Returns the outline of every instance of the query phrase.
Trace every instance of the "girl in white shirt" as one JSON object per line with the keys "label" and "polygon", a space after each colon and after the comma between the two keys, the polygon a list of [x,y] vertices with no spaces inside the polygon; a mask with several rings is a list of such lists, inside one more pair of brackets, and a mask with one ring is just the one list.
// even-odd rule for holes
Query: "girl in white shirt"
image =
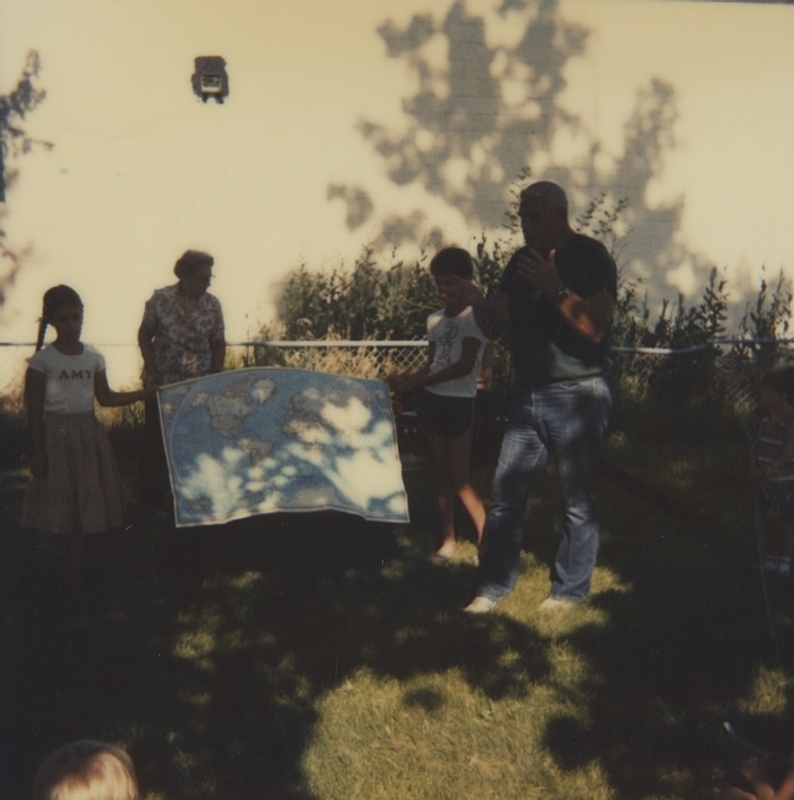
{"label": "girl in white shirt", "polygon": [[[82,582],[83,534],[101,533],[119,527],[122,521],[122,496],[119,475],[108,437],[94,414],[94,398],[103,406],[121,406],[140,400],[155,391],[154,387],[132,392],[113,392],[108,385],[104,358],[97,350],[80,342],[83,319],[83,304],[78,294],[69,286],[59,285],[45,292],[35,355],[30,360],[26,375],[25,396],[31,444],[31,481],[23,504],[22,525],[40,532],[41,551],[53,555],[67,545],[70,565],[70,583],[76,587]],[[55,327],[57,337],[52,344],[42,347],[47,326]]]}

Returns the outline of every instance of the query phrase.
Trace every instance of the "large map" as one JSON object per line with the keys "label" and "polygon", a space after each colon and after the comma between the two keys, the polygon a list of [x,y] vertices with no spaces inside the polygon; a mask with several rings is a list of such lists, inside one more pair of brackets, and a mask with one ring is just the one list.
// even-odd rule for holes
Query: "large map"
{"label": "large map", "polygon": [[333,509],[353,513],[374,521],[408,522],[408,504],[403,482],[388,388],[383,381],[359,379],[306,370],[271,367],[242,369],[186,381],[161,388],[158,395],[165,448],[175,501],[175,515],[177,527],[217,524],[256,514],[287,511],[311,511]]}

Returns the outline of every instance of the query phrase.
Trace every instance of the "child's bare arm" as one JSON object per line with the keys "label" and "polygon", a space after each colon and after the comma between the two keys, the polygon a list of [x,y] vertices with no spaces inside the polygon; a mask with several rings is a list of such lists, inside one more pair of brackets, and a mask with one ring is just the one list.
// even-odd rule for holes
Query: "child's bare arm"
{"label": "child's bare arm", "polygon": [[429,374],[430,366],[434,360],[435,350],[435,343],[431,341],[428,346],[428,359],[426,364],[417,371],[404,373],[387,377],[386,381],[392,391],[397,393],[410,391],[411,389],[418,388],[425,376]]}
{"label": "child's bare arm", "polygon": [[398,394],[407,392],[416,387],[416,382],[418,382],[423,374],[423,369],[414,373],[409,373],[387,377],[386,381],[391,391]]}
{"label": "child's bare arm", "polygon": [[142,400],[152,395],[156,392],[156,386],[149,386],[142,390],[138,390],[127,392],[116,392],[110,389],[107,379],[107,375],[105,370],[99,370],[95,372],[94,391],[97,401],[103,406],[121,406]]}
{"label": "child's bare arm", "polygon": [[426,370],[409,377],[411,381],[411,388],[422,388],[426,386],[451,380],[465,375],[471,372],[475,364],[478,351],[482,341],[474,337],[467,337],[462,340],[462,353],[459,360],[434,373],[429,374],[429,365]]}
{"label": "child's bare arm", "polygon": [[26,373],[25,392],[25,400],[28,424],[31,442],[31,458],[30,469],[33,476],[39,478],[46,476],[46,460],[43,425],[45,392],[45,377],[44,373],[29,368]]}

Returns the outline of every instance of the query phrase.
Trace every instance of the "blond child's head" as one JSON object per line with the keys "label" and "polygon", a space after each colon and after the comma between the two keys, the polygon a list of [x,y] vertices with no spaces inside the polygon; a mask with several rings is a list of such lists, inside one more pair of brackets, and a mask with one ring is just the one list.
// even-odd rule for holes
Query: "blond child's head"
{"label": "blond child's head", "polygon": [[119,748],[106,743],[89,740],[82,740],[67,745],[50,754],[39,768],[34,785],[34,800],[138,800],[138,787],[133,763],[128,754]]}

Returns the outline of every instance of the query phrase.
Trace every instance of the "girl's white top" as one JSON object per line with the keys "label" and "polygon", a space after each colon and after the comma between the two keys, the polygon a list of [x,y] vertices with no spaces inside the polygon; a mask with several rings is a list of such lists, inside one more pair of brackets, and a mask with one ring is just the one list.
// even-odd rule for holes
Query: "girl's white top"
{"label": "girl's white top", "polygon": [[96,372],[106,370],[105,360],[101,353],[91,346],[83,344],[83,354],[77,355],[63,355],[54,346],[49,345],[34,354],[30,359],[29,368],[45,374],[45,412],[66,413],[77,413],[94,412],[94,379]]}
{"label": "girl's white top", "polygon": [[454,317],[447,317],[443,309],[429,315],[427,319],[427,328],[428,340],[435,343],[434,359],[430,367],[430,374],[434,374],[444,368],[459,361],[462,354],[462,343],[465,338],[476,338],[480,343],[473,368],[468,374],[450,380],[428,385],[427,390],[438,395],[458,397],[475,397],[477,390],[477,380],[479,376],[486,337],[476,323],[472,307],[468,306],[461,313]]}

